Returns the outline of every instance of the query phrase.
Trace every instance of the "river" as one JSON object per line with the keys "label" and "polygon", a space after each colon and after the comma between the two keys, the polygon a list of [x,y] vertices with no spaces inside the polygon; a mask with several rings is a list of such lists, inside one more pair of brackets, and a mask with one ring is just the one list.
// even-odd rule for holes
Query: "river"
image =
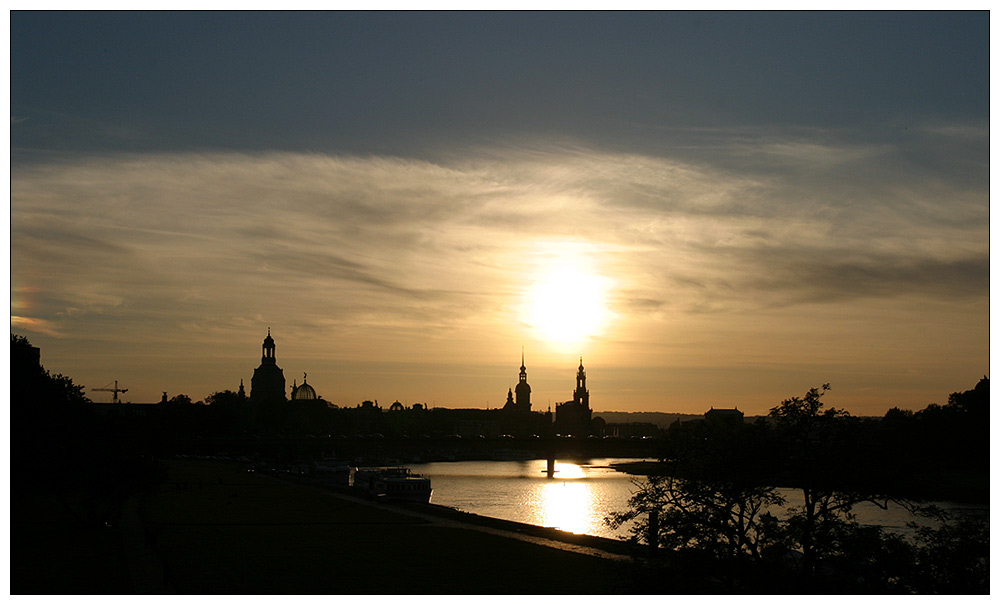
{"label": "river", "polygon": [[[547,527],[553,527],[575,533],[617,538],[626,533],[624,529],[612,530],[602,521],[609,513],[626,510],[628,500],[637,489],[636,482],[643,478],[616,471],[608,465],[633,459],[593,459],[586,463],[557,461],[553,478],[546,477],[546,460],[437,462],[410,465],[411,471],[431,478],[433,490],[432,503],[486,516]],[[860,503],[854,510],[860,523],[882,526],[891,531],[909,533],[908,522],[918,520],[905,509],[892,503],[886,511],[870,503]],[[796,490],[780,488],[779,492],[786,498],[788,507],[802,501]],[[956,504],[936,503],[945,508],[959,508]]]}

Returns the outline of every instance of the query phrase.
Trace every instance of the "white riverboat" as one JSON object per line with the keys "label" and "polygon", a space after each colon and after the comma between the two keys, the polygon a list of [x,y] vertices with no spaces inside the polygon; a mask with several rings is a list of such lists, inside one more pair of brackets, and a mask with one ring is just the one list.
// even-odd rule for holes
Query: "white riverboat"
{"label": "white riverboat", "polygon": [[353,487],[371,497],[380,500],[428,503],[432,493],[431,482],[430,478],[414,474],[406,467],[385,467],[381,468],[355,468],[353,475]]}

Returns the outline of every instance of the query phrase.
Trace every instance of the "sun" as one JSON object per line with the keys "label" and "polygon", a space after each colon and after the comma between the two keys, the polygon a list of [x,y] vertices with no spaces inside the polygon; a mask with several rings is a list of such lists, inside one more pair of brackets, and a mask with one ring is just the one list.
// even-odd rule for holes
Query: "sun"
{"label": "sun", "polygon": [[608,281],[575,259],[560,259],[543,268],[527,290],[525,305],[527,323],[544,339],[555,344],[564,345],[580,343],[600,333],[605,327],[610,317],[607,305]]}

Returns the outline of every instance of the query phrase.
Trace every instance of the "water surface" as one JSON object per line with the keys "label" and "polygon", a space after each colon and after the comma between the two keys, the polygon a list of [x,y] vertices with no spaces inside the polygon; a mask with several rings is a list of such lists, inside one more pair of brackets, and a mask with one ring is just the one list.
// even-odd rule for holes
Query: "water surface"
{"label": "water surface", "polygon": [[[429,463],[409,465],[413,471],[431,478],[433,490],[432,503],[486,516],[547,527],[553,527],[575,533],[617,538],[628,532],[626,528],[611,530],[602,520],[612,512],[626,510],[629,498],[640,488],[636,484],[645,478],[614,471],[609,465],[616,462],[629,462],[635,459],[610,458],[591,460],[585,464],[557,460],[554,476],[546,476],[546,460],[508,461],[470,461]],[[861,503],[854,508],[858,522],[865,524],[880,525],[891,531],[910,533],[907,523],[917,520],[906,509],[891,502],[886,511],[870,503]],[[797,490],[779,487],[779,492],[788,502],[780,509],[801,504],[801,496]],[[959,508],[953,503],[935,503],[945,508]],[[775,510],[775,515],[783,517],[782,510]]]}

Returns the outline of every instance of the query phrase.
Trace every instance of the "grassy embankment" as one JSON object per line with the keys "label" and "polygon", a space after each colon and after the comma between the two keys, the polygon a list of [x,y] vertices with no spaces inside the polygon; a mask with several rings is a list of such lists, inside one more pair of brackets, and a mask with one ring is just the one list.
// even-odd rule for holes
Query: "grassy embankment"
{"label": "grassy embankment", "polygon": [[143,501],[142,516],[152,546],[162,562],[167,591],[186,594],[248,593],[255,594],[409,594],[474,594],[617,593],[627,589],[628,565],[464,529],[440,526],[403,513],[392,512],[285,483],[272,477],[243,473],[236,465],[200,461],[171,463],[169,482]]}

